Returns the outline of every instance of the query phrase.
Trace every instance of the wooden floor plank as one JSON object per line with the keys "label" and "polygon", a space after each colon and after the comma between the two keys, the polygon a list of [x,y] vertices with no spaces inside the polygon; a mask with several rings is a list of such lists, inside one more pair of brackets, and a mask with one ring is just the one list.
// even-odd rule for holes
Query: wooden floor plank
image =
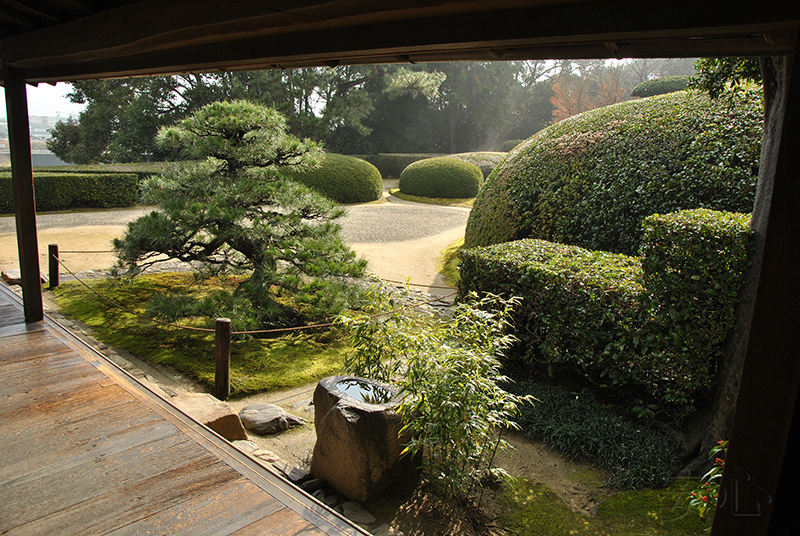
{"label": "wooden floor plank", "polygon": [[204,494],[195,496],[169,509],[165,510],[108,534],[149,534],[157,531],[161,534],[187,533],[193,527],[201,527],[204,535],[227,535],[236,530],[248,525],[281,508],[277,502],[244,478],[227,483]]}
{"label": "wooden floor plank", "polygon": [[307,521],[298,516],[295,512],[284,508],[258,521],[231,533],[231,536],[305,536],[317,533],[317,528]]}
{"label": "wooden floor plank", "polygon": [[[108,490],[104,494],[80,501],[9,530],[8,535],[44,534],[53,535],[68,535],[105,534],[127,526],[129,533],[135,532],[130,527],[134,524],[168,509],[177,507],[197,496],[212,493],[229,482],[240,480],[242,477],[214,459],[211,463],[204,458],[130,485]],[[205,529],[197,528],[195,534],[203,534]],[[156,532],[161,535],[169,532]]]}
{"label": "wooden floor plank", "polygon": [[43,322],[25,323],[20,318],[20,322],[13,322],[5,326],[0,326],[0,339],[11,336],[28,333],[36,331],[41,331],[45,329]]}
{"label": "wooden floor plank", "polygon": [[[33,435],[21,434],[8,443],[10,447],[0,454],[0,485],[6,485],[22,478],[39,478],[53,472],[54,467],[63,470],[125,450],[170,437],[182,437],[174,427],[155,416],[153,419],[134,422],[129,426],[110,432],[99,427],[102,423],[91,422],[86,424],[94,425],[95,431],[85,431],[73,428],[63,431],[59,428],[57,433]],[[126,410],[130,405],[120,406]]]}
{"label": "wooden floor plank", "polygon": [[86,367],[86,361],[65,349],[61,352],[38,359],[21,362],[16,362],[2,367],[3,376],[0,380],[0,396],[5,396],[26,393],[38,388],[60,384],[74,380],[91,377],[99,378],[104,375],[92,367]]}
{"label": "wooden floor plank", "polygon": [[19,360],[26,360],[35,358],[41,356],[45,356],[64,349],[64,344],[55,338],[45,330],[36,330],[34,331],[24,331],[3,337],[0,341],[2,348],[0,355],[0,363],[6,364]]}
{"label": "wooden floor plank", "polygon": [[[172,434],[157,441],[153,441],[104,456],[86,457],[63,464],[50,465],[43,470],[34,470],[29,474],[22,475],[4,485],[4,490],[12,499],[8,504],[0,504],[0,519],[13,519],[16,524],[23,524],[88,500],[96,500],[104,494],[117,489],[135,486],[163,475],[174,469],[197,463],[213,466],[219,465],[229,473],[229,478],[239,478],[238,474],[180,434]],[[16,497],[36,497],[36,501],[20,501]]]}
{"label": "wooden floor plank", "polygon": [[4,327],[12,325],[16,325],[24,323],[24,314],[19,307],[12,303],[8,302],[0,303],[0,327]]}
{"label": "wooden floor plank", "polygon": [[0,408],[0,436],[21,426],[28,428],[56,426],[64,422],[65,416],[74,416],[80,413],[87,414],[104,410],[104,405],[111,407],[126,402],[123,389],[115,385],[106,385],[100,382],[101,376],[80,378],[47,386],[24,393],[2,397],[3,404]]}
{"label": "wooden floor plank", "polygon": [[294,486],[269,473],[208,430],[194,422],[141,385],[137,385],[113,365],[46,319],[38,324],[21,323],[21,307],[0,287],[0,490],[0,533],[9,535],[182,534],[254,535],[258,534],[305,535],[365,535],[307,497]]}

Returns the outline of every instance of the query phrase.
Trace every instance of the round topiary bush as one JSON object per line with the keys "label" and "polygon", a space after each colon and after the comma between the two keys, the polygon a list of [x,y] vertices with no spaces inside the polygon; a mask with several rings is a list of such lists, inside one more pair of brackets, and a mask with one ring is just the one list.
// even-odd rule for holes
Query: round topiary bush
{"label": "round topiary bush", "polygon": [[468,153],[461,153],[449,155],[449,157],[454,158],[475,164],[481,169],[484,180],[491,172],[502,160],[506,156],[506,152],[470,152]]}
{"label": "round topiary bush", "polygon": [[435,198],[470,198],[475,196],[483,180],[483,175],[479,167],[475,164],[447,156],[427,159],[415,162],[406,167],[401,174],[399,184],[400,190],[403,194]]}
{"label": "round topiary bush", "polygon": [[759,94],[753,89],[728,99],[712,100],[701,92],[680,92],[627,102],[583,113],[550,126],[516,147],[488,178],[476,199],[468,221],[465,237],[465,247],[481,246],[529,237],[591,248],[635,255],[640,244],[642,219],[655,213],[667,213],[685,209],[704,208],[734,212],[751,212],[754,200],[763,130],[762,102]]}
{"label": "round topiary bush", "polygon": [[383,191],[383,181],[380,173],[376,167],[368,162],[354,157],[331,153],[326,153],[320,161],[320,165],[312,169],[292,170],[288,172],[293,179],[300,182],[339,203],[356,203],[372,201],[380,198]]}
{"label": "round topiary bush", "polygon": [[630,96],[635,97],[649,97],[684,90],[687,88],[690,80],[690,76],[666,76],[659,78],[648,80],[638,85],[631,90]]}

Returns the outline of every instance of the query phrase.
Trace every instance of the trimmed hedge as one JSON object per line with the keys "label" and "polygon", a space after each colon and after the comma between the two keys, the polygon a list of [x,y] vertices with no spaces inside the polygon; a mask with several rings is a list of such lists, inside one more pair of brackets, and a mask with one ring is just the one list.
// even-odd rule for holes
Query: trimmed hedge
{"label": "trimmed hedge", "polygon": [[639,380],[659,392],[662,399],[678,405],[692,405],[688,394],[705,391],[713,381],[717,363],[723,356],[724,342],[728,333],[735,325],[735,310],[748,265],[752,233],[749,214],[724,213],[701,209],[648,217],[643,223],[644,237],[640,252],[644,276],[645,293],[640,300],[640,313],[643,317],[642,336],[633,340],[639,356]]}
{"label": "trimmed hedge", "polygon": [[[36,207],[37,211],[50,211],[77,208],[105,208],[134,206],[139,201],[139,179],[136,173],[77,173],[37,172],[33,173]],[[0,172],[0,213],[14,213],[12,172]]]}
{"label": "trimmed hedge", "polygon": [[287,175],[339,203],[356,203],[372,201],[381,198],[383,190],[383,181],[380,173],[376,167],[365,161],[355,157],[331,153],[327,153],[321,161],[319,166],[312,169],[300,170],[289,170]]}
{"label": "trimmed hedge", "polygon": [[697,208],[706,208],[735,212],[751,212],[754,200],[763,131],[762,97],[755,91],[740,92],[731,99],[712,100],[703,93],[691,90],[626,102],[590,111],[564,120],[541,131],[513,150],[490,175],[476,198],[465,233],[465,247],[481,246],[529,237],[576,245],[586,248],[636,255],[642,234],[641,222],[650,214]]}
{"label": "trimmed hedge", "polygon": [[688,87],[690,76],[667,76],[645,81],[638,85],[631,90],[630,96],[635,97],[649,97],[684,90]]}
{"label": "trimmed hedge", "polygon": [[598,381],[609,374],[612,382],[622,381],[628,355],[608,352],[618,340],[625,340],[637,317],[638,300],[643,291],[641,262],[636,258],[533,239],[528,239],[463,251],[460,269],[461,280],[459,287],[462,296],[471,291],[509,296],[520,296],[524,299],[514,315],[515,334],[520,341],[515,354],[536,368],[544,368],[550,376],[567,368]]}
{"label": "trimmed hedge", "polygon": [[524,297],[515,319],[516,336],[521,340],[515,354],[536,369],[545,369],[549,374],[578,373],[600,386],[642,386],[669,408],[677,420],[694,410],[694,400],[709,391],[727,332],[734,327],[734,311],[747,266],[750,247],[749,215],[724,213],[701,209],[647,217],[641,259],[533,239],[528,239],[462,251],[460,293],[472,291]]}
{"label": "trimmed hedge", "polygon": [[442,154],[426,153],[411,154],[397,153],[396,154],[382,153],[383,154],[365,155],[351,155],[364,160],[378,168],[383,178],[399,178],[403,170],[411,164],[417,161],[429,158],[443,156]]}
{"label": "trimmed hedge", "polygon": [[505,158],[506,154],[505,152],[471,152],[469,153],[461,153],[449,155],[450,158],[453,158],[477,165],[481,171],[484,179],[488,176],[499,163]]}
{"label": "trimmed hedge", "polygon": [[447,156],[427,159],[410,164],[402,173],[399,182],[400,191],[405,194],[433,198],[471,198],[475,196],[483,180],[483,175],[479,167],[475,164]]}

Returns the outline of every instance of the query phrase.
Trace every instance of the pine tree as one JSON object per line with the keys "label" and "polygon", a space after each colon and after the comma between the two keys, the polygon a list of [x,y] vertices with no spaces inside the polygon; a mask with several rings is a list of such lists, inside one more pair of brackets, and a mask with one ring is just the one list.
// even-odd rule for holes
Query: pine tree
{"label": "pine tree", "polygon": [[201,273],[215,275],[235,273],[249,275],[229,296],[188,306],[182,301],[182,315],[221,314],[220,307],[248,311],[249,325],[274,326],[298,322],[300,312],[308,319],[317,319],[338,313],[345,307],[352,288],[346,278],[362,276],[367,262],[355,259],[354,253],[343,243],[340,226],[334,222],[345,214],[344,210],[306,187],[287,178],[282,171],[288,167],[313,165],[321,150],[315,143],[289,136],[285,119],[276,110],[244,101],[210,103],[176,126],[160,129],[157,141],[162,146],[182,149],[189,157],[206,159],[181,165],[162,175],[146,181],[143,187],[146,202],[157,205],[158,209],[130,223],[124,237],[113,242],[119,260],[118,270],[134,275],[166,257],[199,264]]}

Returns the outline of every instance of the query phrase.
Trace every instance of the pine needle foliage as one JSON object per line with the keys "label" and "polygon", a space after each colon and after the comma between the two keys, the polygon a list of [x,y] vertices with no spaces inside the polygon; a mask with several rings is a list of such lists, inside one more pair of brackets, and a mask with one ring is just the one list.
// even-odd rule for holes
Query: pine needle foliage
{"label": "pine needle foliage", "polygon": [[[130,223],[122,239],[115,240],[114,245],[119,260],[118,270],[132,276],[166,257],[197,263],[203,275],[238,274],[248,275],[231,295],[232,309],[246,309],[251,318],[249,328],[270,327],[297,323],[302,318],[317,319],[339,313],[354,296],[346,278],[362,276],[365,266],[345,244],[336,220],[345,214],[343,209],[306,187],[287,178],[285,169],[314,165],[322,150],[310,140],[300,140],[288,134],[285,120],[276,110],[244,101],[210,103],[176,126],[160,129],[158,144],[181,150],[189,157],[204,160],[177,166],[143,184],[145,201],[159,208]],[[288,308],[277,297],[290,295],[295,306]]]}

